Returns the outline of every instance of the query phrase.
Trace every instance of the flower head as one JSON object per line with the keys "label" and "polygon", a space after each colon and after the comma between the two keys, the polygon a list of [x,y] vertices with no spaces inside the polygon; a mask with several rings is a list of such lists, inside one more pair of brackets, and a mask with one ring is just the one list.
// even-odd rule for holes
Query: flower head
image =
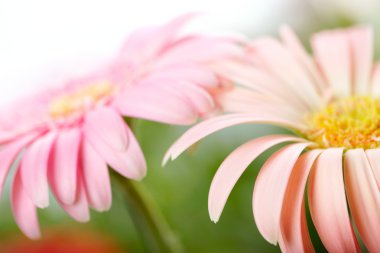
{"label": "flower head", "polygon": [[217,221],[233,187],[248,165],[264,151],[281,143],[287,144],[272,155],[261,168],[254,187],[253,200],[253,213],[258,228],[265,239],[274,244],[278,243],[284,252],[314,252],[307,228],[304,195],[306,185],[308,189],[308,201],[312,220],[323,243],[329,252],[360,252],[357,236],[353,231],[353,222],[363,242],[370,252],[378,252],[380,248],[380,147],[379,131],[380,119],[380,70],[377,64],[372,64],[372,31],[368,26],[320,32],[312,37],[313,55],[309,55],[289,28],[283,27],[280,32],[281,41],[274,38],[262,38],[247,44],[247,60],[222,61],[214,65],[215,70],[236,82],[237,86],[219,96],[219,102],[228,114],[212,118],[197,125],[184,134],[169,150],[165,159],[175,158],[188,147],[209,134],[230,126],[249,123],[266,123],[285,127],[293,131],[294,135],[271,135],[251,140],[234,150],[224,161],[214,177],[209,194],[209,210],[212,221]]}
{"label": "flower head", "polygon": [[[139,145],[132,132],[123,120],[123,116],[140,118],[172,124],[188,124],[216,109],[211,92],[221,85],[218,78],[206,65],[214,61],[237,54],[241,51],[230,38],[214,38],[198,35],[179,36],[179,32],[182,27],[193,15],[185,15],[163,26],[146,28],[132,33],[114,62],[107,67],[91,75],[70,80],[58,88],[51,89],[17,102],[3,113],[0,122],[0,143],[2,147],[0,151],[0,184],[2,188],[12,164],[16,164],[16,170],[12,188],[12,206],[16,221],[25,234],[32,238],[38,238],[40,233],[38,225],[36,207],[44,208],[49,205],[49,187],[65,211],[78,221],[87,221],[89,217],[88,206],[99,211],[104,211],[110,208],[112,200],[108,166],[127,178],[139,180],[146,174],[146,163]],[[16,163],[18,156],[21,161]]]}

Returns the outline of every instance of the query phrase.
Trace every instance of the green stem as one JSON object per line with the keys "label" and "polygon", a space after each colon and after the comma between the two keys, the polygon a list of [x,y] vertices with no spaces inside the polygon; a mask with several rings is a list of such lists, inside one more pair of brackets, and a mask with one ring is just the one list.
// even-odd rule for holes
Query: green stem
{"label": "green stem", "polygon": [[132,219],[137,229],[141,235],[147,252],[162,253],[176,253],[183,252],[181,244],[179,240],[166,222],[164,218],[151,197],[141,183],[126,179],[118,174],[113,173],[113,177],[119,184],[128,209]]}

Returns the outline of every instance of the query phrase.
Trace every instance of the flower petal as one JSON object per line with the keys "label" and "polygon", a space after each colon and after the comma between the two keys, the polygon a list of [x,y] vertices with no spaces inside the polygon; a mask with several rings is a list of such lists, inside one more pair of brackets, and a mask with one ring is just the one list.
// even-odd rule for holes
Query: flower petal
{"label": "flower petal", "polygon": [[32,144],[28,148],[24,154],[21,164],[20,170],[20,174],[22,181],[24,187],[30,198],[34,204],[38,207],[42,208],[46,208],[49,204],[49,195],[48,182],[47,178],[49,157],[51,152],[52,146],[56,137],[56,132],[51,132],[43,136],[42,136]]}
{"label": "flower petal", "polygon": [[236,149],[225,159],[214,176],[210,189],[208,206],[210,215],[212,221],[216,222],[218,221],[229,195],[237,181],[245,170],[253,160],[266,150],[273,146],[283,142],[295,141],[299,141],[303,140],[293,136],[281,135],[271,135],[249,141]]}
{"label": "flower petal", "polygon": [[160,52],[166,48],[175,38],[178,34],[180,30],[183,26],[197,15],[196,13],[190,13],[181,16],[173,20],[167,24],[162,26],[156,27],[151,27],[143,29],[140,29],[131,34],[127,40],[122,50],[122,53],[128,61],[132,61],[136,64],[142,64],[141,61],[145,61],[155,56]]}
{"label": "flower petal", "polygon": [[69,205],[74,203],[76,199],[77,185],[78,161],[79,151],[81,139],[81,132],[79,128],[74,128],[70,129],[59,131],[55,144],[54,151],[51,156],[52,158],[52,169],[48,171],[51,173],[48,176],[51,187],[54,187],[57,198],[63,203]]}
{"label": "flower petal", "polygon": [[342,164],[343,148],[331,148],[324,151],[317,160],[315,167],[311,171],[308,188],[309,204],[312,220],[321,239],[328,252],[360,252],[357,240],[353,231],[350,221],[344,189]]}
{"label": "flower petal", "polygon": [[380,149],[370,149],[365,151],[370,164],[376,181],[379,188],[380,190]]}
{"label": "flower petal", "polygon": [[358,27],[356,28],[352,28],[348,30],[348,35],[350,40],[352,56],[353,70],[353,86],[355,94],[362,95],[368,93],[370,80],[370,74],[372,66],[373,44],[373,33],[371,27]]}
{"label": "flower petal", "polygon": [[351,68],[350,45],[346,32],[339,30],[331,31],[321,32],[313,36],[312,41],[312,46],[316,60],[319,64],[322,71],[328,82],[333,88],[337,96],[342,97],[351,95]]}
{"label": "flower petal", "polygon": [[79,222],[88,222],[90,219],[90,215],[88,206],[88,202],[85,190],[83,184],[81,176],[79,176],[78,179],[78,191],[76,201],[72,204],[67,204],[63,203],[58,200],[61,206],[65,211],[67,213],[74,219]]}
{"label": "flower petal", "polygon": [[302,98],[304,103],[310,107],[308,108],[319,108],[322,101],[316,86],[304,67],[291,52],[290,50],[285,47],[279,42],[273,39],[259,39],[250,44],[249,50],[252,51],[252,58],[257,57],[260,62],[260,66],[279,80],[282,84]]}
{"label": "flower petal", "polygon": [[218,61],[212,64],[211,66],[219,75],[240,85],[247,88],[251,89],[256,92],[266,95],[271,98],[277,99],[283,103],[291,104],[294,108],[302,113],[310,109],[304,104],[302,96],[301,98],[297,93],[283,85],[282,82],[273,77],[265,71],[262,70],[256,67],[252,64],[242,61],[235,60],[231,59],[231,60]]}
{"label": "flower petal", "polygon": [[243,55],[243,51],[232,38],[221,38],[198,36],[187,36],[180,40],[175,44],[165,50],[160,56],[157,60],[155,64],[158,68],[162,68],[170,66],[176,66],[182,64],[191,62],[200,63],[209,63],[215,61],[232,57],[239,57]]}
{"label": "flower petal", "polygon": [[316,85],[319,89],[320,93],[324,93],[327,88],[327,84],[323,79],[315,63],[305,50],[297,36],[289,26],[282,26],[280,29],[280,36],[284,43],[291,52],[296,56],[298,60],[308,71]]}
{"label": "flower petal", "polygon": [[371,80],[371,92],[372,96],[377,97],[379,97],[380,95],[380,63],[376,63],[373,68],[373,72]]}
{"label": "flower petal", "polygon": [[285,193],[289,178],[293,169],[294,165],[298,160],[301,153],[310,143],[299,143],[286,146],[275,153],[267,160],[258,174],[254,188],[252,204],[253,204],[253,212],[257,228],[266,240],[273,244],[277,244],[279,238],[280,228],[280,219],[282,206]]}
{"label": "flower petal", "polygon": [[124,94],[115,101],[115,105],[123,115],[133,117],[156,121],[171,124],[183,124],[185,125],[194,123],[197,117],[197,113],[193,108],[191,104],[174,90],[171,90],[164,87],[172,82],[171,80],[159,80],[159,83],[141,83],[138,85],[125,90]]}
{"label": "flower petal", "polygon": [[38,221],[37,212],[36,208],[26,192],[23,186],[19,170],[17,170],[14,179],[11,192],[12,208],[13,214],[15,218],[16,222],[19,227],[23,232],[27,236],[32,239],[36,239],[40,238],[40,230]]}
{"label": "flower petal", "polygon": [[0,197],[3,190],[4,185],[9,172],[17,156],[23,148],[36,138],[37,134],[36,133],[32,133],[9,144],[4,147],[0,150]]}
{"label": "flower petal", "polygon": [[365,153],[363,149],[355,149],[353,150],[348,150],[345,155],[344,164],[345,166],[344,171],[346,191],[351,213],[358,231],[369,252],[380,252],[380,246],[380,192],[375,180],[374,175]]}
{"label": "flower petal", "polygon": [[113,149],[119,151],[123,151],[127,149],[128,144],[128,140],[124,125],[125,124],[123,120],[119,114],[113,109],[104,107],[101,107],[86,114],[85,122],[83,127],[83,131],[88,135],[97,135],[104,140],[104,143],[108,145]]}
{"label": "flower petal", "polygon": [[94,209],[98,211],[104,211],[108,210],[111,206],[112,200],[112,194],[111,190],[109,174],[107,165],[103,158],[100,156],[88,142],[84,140],[82,147],[82,156],[83,180],[84,184],[87,194],[89,202]]}
{"label": "flower petal", "polygon": [[258,107],[256,113],[246,113],[226,115],[215,117],[204,121],[200,123],[193,127],[189,130],[183,135],[170,147],[165,156],[163,160],[164,165],[169,159],[173,160],[177,158],[181,153],[193,144],[205,137],[217,131],[230,126],[242,124],[247,123],[268,123],[280,125],[289,127],[297,129],[302,129],[303,127],[302,123],[290,120],[285,117],[280,117],[266,114],[266,113],[261,111]]}
{"label": "flower petal", "polygon": [[259,108],[265,108],[265,111],[273,115],[287,115],[289,119],[293,119],[298,122],[302,116],[299,116],[305,114],[298,110],[298,107],[293,104],[289,105],[289,103],[282,103],[277,100],[267,95],[259,94],[249,89],[237,87],[235,87],[218,95],[218,103],[222,108],[224,112],[247,113],[253,112]]}
{"label": "flower petal", "polygon": [[294,166],[293,171],[290,177],[283,202],[280,225],[281,233],[279,242],[282,252],[314,252],[313,246],[308,232],[306,219],[304,197],[305,188],[308,176],[311,169],[321,150],[313,150],[303,154],[298,160]]}
{"label": "flower petal", "polygon": [[89,136],[85,135],[86,140],[91,144],[99,155],[116,171],[122,175],[128,178],[139,180],[146,175],[146,163],[141,149],[136,139],[130,129],[125,125],[126,131],[128,135],[129,143],[127,150],[122,152],[115,151],[111,149],[106,145],[104,145],[103,140],[96,136]]}
{"label": "flower petal", "polygon": [[151,79],[169,79],[186,81],[197,84],[202,87],[217,87],[219,83],[214,73],[209,69],[205,65],[204,67],[198,64],[187,64],[189,63],[178,66],[171,66],[167,68],[161,69],[150,74],[149,77]]}

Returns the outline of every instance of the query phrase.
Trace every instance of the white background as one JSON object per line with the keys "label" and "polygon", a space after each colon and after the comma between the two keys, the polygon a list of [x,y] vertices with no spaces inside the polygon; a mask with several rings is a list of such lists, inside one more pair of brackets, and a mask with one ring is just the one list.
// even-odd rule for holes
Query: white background
{"label": "white background", "polygon": [[54,85],[54,81],[69,73],[79,73],[116,52],[130,31],[142,26],[160,24],[186,12],[197,11],[204,12],[205,16],[194,22],[190,29],[200,31],[232,31],[247,34],[264,32],[268,27],[273,28],[284,21],[289,4],[289,0],[235,0],[231,1],[213,0],[194,0],[190,1],[170,0],[138,0],[134,1],[118,0],[63,0],[59,1],[49,0],[0,0],[0,105],[4,105],[17,97],[25,95],[44,85]]}

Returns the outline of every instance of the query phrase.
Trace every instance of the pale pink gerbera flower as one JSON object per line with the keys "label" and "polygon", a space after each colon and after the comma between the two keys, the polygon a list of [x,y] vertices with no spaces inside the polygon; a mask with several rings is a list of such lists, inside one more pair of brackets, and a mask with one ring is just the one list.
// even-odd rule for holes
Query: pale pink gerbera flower
{"label": "pale pink gerbera flower", "polygon": [[16,222],[26,235],[32,238],[40,236],[36,207],[45,208],[49,203],[49,187],[65,211],[78,221],[87,221],[89,217],[88,206],[100,211],[109,210],[111,203],[111,190],[107,164],[126,178],[141,179],[146,173],[146,163],[138,143],[121,116],[142,118],[172,124],[188,124],[216,109],[210,92],[221,84],[211,71],[204,66],[210,62],[234,55],[240,51],[230,39],[214,38],[197,35],[178,36],[180,29],[192,16],[188,15],[179,18],[164,26],[147,28],[134,32],[127,41],[120,55],[110,67],[90,76],[74,79],[66,83],[62,87],[46,91],[19,102],[1,114],[0,127],[0,184],[2,188],[11,167],[19,156],[11,192],[12,206]]}
{"label": "pale pink gerbera flower", "polygon": [[360,252],[353,226],[370,252],[380,252],[380,98],[380,68],[372,63],[372,29],[364,27],[320,32],[312,38],[313,57],[307,54],[297,38],[289,28],[284,27],[281,31],[281,41],[271,38],[259,39],[248,45],[248,62],[230,61],[220,62],[214,68],[241,85],[220,96],[220,101],[226,111],[232,113],[207,120],[197,125],[184,134],[169,150],[166,159],[175,158],[188,147],[211,133],[230,126],[249,123],[264,123],[282,126],[292,130],[295,135],[271,135],[252,140],[239,147],[228,156],[218,170],[213,180],[209,195],[209,211],[212,220],[216,222],[234,185],[250,163],[266,150],[279,144],[287,144],[271,156],[262,167],[255,183],[253,197],[253,212],[257,227],[266,240],[273,244],[279,243],[283,252],[314,252],[305,220],[304,191],[308,180],[308,201],[312,220],[323,243],[329,252]]}

